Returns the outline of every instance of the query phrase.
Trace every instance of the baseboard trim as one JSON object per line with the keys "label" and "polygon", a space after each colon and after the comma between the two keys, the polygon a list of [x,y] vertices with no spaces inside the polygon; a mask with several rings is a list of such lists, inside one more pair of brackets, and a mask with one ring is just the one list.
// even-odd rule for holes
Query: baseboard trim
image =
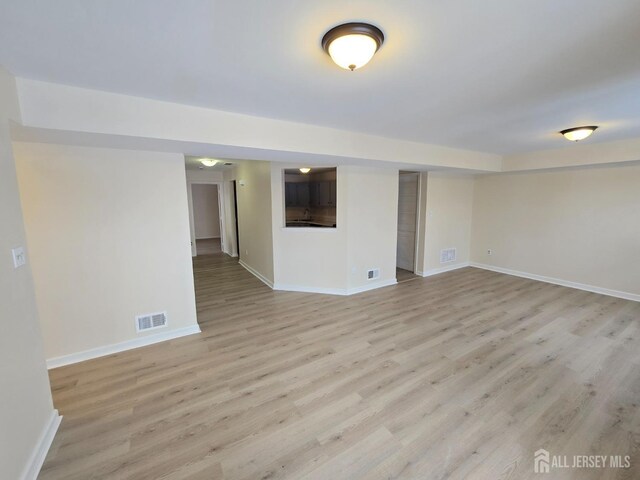
{"label": "baseboard trim", "polygon": [[279,291],[284,291],[306,293],[312,293],[332,295],[347,295],[346,289],[329,288],[317,287],[313,287],[293,285],[279,284],[274,284],[273,289]]}
{"label": "baseboard trim", "polygon": [[591,285],[583,284],[566,280],[513,270],[474,262],[471,262],[470,266],[477,268],[529,279],[557,285],[605,295],[632,301],[640,302],[640,295],[626,292],[608,289]]}
{"label": "baseboard trim", "polygon": [[45,460],[47,454],[50,448],[56,433],[63,417],[54,408],[47,424],[43,430],[35,447],[31,454],[23,472],[21,476],[21,480],[36,480]]}
{"label": "baseboard trim", "polygon": [[308,293],[312,293],[332,295],[348,296],[379,288],[398,284],[395,278],[383,281],[377,282],[359,287],[348,289],[314,287],[279,284],[275,284],[273,288],[275,290]]}
{"label": "baseboard trim", "polygon": [[471,262],[464,262],[462,263],[458,263],[451,265],[443,267],[428,270],[424,272],[416,272],[417,275],[421,275],[423,277],[427,277],[447,272],[459,269],[469,267]]}
{"label": "baseboard trim", "polygon": [[358,287],[347,289],[346,295],[351,295],[360,293],[397,284],[397,278],[392,278],[390,279],[381,281],[365,285]]}
{"label": "baseboard trim", "polygon": [[260,273],[252,267],[247,264],[240,259],[238,263],[250,273],[268,286],[273,289],[274,288],[274,284]]}
{"label": "baseboard trim", "polygon": [[47,368],[52,369],[67,365],[73,364],[92,359],[158,343],[202,332],[198,324],[192,326],[176,329],[165,332],[157,333],[134,339],[114,344],[104,346],[72,354],[55,357],[47,360]]}

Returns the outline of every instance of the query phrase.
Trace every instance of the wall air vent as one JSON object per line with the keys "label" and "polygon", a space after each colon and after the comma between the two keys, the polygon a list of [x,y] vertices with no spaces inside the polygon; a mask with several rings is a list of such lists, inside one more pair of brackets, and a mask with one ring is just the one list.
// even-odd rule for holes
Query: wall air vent
{"label": "wall air vent", "polygon": [[370,280],[378,279],[380,276],[380,271],[378,268],[374,268],[367,271],[367,279]]}
{"label": "wall air vent", "polygon": [[148,314],[136,316],[136,328],[137,332],[145,331],[165,327],[167,326],[167,317],[166,312],[160,312],[156,313]]}
{"label": "wall air vent", "polygon": [[440,263],[446,263],[451,262],[456,260],[456,249],[454,248],[451,248],[447,249],[441,250],[440,261]]}

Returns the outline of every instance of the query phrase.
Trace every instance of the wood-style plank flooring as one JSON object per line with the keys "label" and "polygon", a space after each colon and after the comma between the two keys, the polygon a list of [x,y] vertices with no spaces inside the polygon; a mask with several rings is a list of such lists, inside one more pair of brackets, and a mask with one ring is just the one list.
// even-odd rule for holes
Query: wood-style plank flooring
{"label": "wood-style plank flooring", "polygon": [[419,278],[422,278],[412,272],[401,268],[396,268],[396,278],[398,283],[399,283]]}
{"label": "wood-style plank flooring", "polygon": [[207,239],[196,239],[196,248],[198,256],[205,255],[216,254],[222,252],[221,245],[221,238],[209,238]]}
{"label": "wood-style plank flooring", "polygon": [[[50,371],[55,404],[64,417],[39,479],[109,479],[499,479],[640,479],[640,304],[633,302],[471,268],[463,269],[349,297],[271,291],[227,256],[199,256],[194,261],[199,319],[203,333]],[[533,454],[542,447],[557,455],[590,454],[631,455],[631,469],[563,469],[544,475],[533,473]]]}

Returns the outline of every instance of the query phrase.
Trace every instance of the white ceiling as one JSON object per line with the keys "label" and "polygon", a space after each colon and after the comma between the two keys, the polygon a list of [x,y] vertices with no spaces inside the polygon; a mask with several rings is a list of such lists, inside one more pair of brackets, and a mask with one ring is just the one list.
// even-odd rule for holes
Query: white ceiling
{"label": "white ceiling", "polygon": [[[334,127],[378,135],[503,154],[572,146],[556,134],[557,130],[581,124],[601,124],[601,129],[585,142],[600,142],[640,136],[640,1],[636,0],[456,0],[367,0],[245,0],[241,1],[189,0],[108,0],[83,2],[79,0],[3,0],[0,9],[0,62],[17,76],[268,117]],[[354,73],[333,65],[319,45],[323,33],[335,24],[356,20],[370,21],[383,29],[387,40],[370,64]]]}

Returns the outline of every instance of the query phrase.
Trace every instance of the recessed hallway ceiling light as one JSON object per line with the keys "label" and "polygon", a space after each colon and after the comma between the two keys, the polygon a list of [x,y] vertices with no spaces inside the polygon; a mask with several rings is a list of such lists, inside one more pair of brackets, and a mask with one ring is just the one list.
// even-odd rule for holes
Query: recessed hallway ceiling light
{"label": "recessed hallway ceiling light", "polygon": [[328,31],[324,36],[322,40],[322,46],[336,64],[341,67],[352,71],[366,65],[384,42],[384,34],[378,27],[365,23],[347,23],[335,27]]}
{"label": "recessed hallway ceiling light", "polygon": [[200,163],[205,166],[208,167],[212,167],[218,163],[218,162],[219,161],[210,159],[204,158],[202,159],[200,159]]}
{"label": "recessed hallway ceiling light", "polygon": [[578,142],[576,141],[582,140],[590,136],[599,126],[582,126],[580,127],[576,127],[563,130],[558,133],[562,134],[567,140]]}
{"label": "recessed hallway ceiling light", "polygon": [[311,169],[307,167],[302,167],[304,168],[300,168],[299,171],[304,174],[310,173]]}

